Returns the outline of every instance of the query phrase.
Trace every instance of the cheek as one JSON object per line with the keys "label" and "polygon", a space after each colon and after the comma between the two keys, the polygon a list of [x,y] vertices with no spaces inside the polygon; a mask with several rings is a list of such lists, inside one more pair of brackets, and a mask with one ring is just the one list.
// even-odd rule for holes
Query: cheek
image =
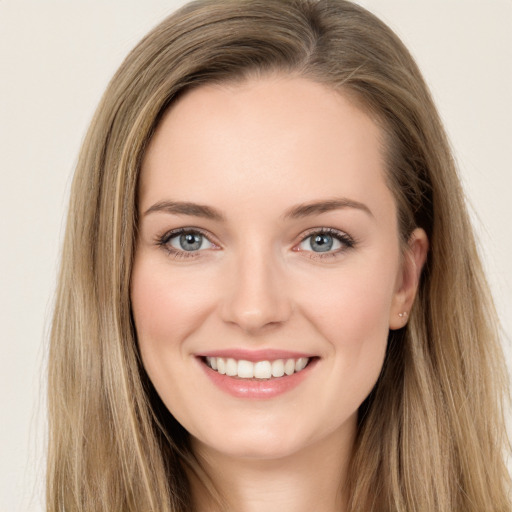
{"label": "cheek", "polygon": [[175,342],[182,340],[201,323],[207,311],[208,293],[201,284],[200,280],[191,276],[180,276],[179,272],[172,272],[165,263],[153,263],[142,258],[136,261],[132,273],[131,291],[132,309],[135,321],[141,352],[149,344],[155,345],[161,342],[162,348],[167,347],[176,349]]}
{"label": "cheek", "polygon": [[[131,291],[132,309],[137,335],[138,344],[143,364],[155,388],[169,410],[182,410],[187,399],[182,392],[182,382],[187,381],[187,369],[190,362],[190,354],[187,350],[186,340],[203,322],[205,309],[201,304],[205,299],[205,295],[200,292],[200,283],[187,279],[180,279],[179,274],[170,270],[167,262],[156,262],[149,258],[141,258],[135,264],[132,273]],[[196,384],[188,382],[187,393],[200,392],[195,389]]]}
{"label": "cheek", "polygon": [[[134,262],[131,283],[131,295],[132,309],[137,335],[138,344],[143,364],[155,388],[169,410],[179,412],[187,409],[186,402],[191,400],[195,393],[200,394],[201,390],[196,389],[197,383],[188,381],[187,369],[190,364],[190,353],[187,342],[192,334],[201,326],[207,313],[206,303],[212,301],[201,291],[202,287],[201,281],[180,276],[180,273],[169,269],[168,261],[156,261],[152,258],[141,257]],[[183,390],[182,382],[188,382],[185,394]]]}
{"label": "cheek", "polygon": [[323,332],[326,338],[348,346],[360,347],[371,340],[387,338],[389,327],[389,316],[394,294],[395,287],[394,274],[387,269],[378,270],[378,266],[373,269],[369,268],[360,271],[351,267],[342,270],[338,273],[332,273],[324,282],[322,293],[311,294],[307,292],[310,287],[305,286],[303,292],[303,308],[304,314],[309,316],[310,321],[315,324],[319,331]]}
{"label": "cheek", "polygon": [[333,273],[324,282],[323,292],[308,296],[305,287],[303,291],[302,311],[308,320],[327,342],[326,364],[332,364],[331,370],[336,384],[332,389],[344,389],[343,397],[347,402],[345,410],[356,409],[371,391],[380,373],[385,356],[389,331],[389,316],[395,289],[394,266],[385,268],[377,265],[363,268],[346,268],[337,273]]}

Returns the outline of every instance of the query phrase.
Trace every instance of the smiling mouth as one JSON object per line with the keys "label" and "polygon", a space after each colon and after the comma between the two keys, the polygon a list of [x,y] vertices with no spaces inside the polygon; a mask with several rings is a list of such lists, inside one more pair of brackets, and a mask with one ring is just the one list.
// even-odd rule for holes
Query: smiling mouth
{"label": "smiling mouth", "polygon": [[266,380],[288,376],[298,373],[306,368],[313,358],[305,357],[284,359],[266,360],[253,362],[241,359],[239,360],[233,358],[211,357],[202,357],[203,362],[210,368],[220,374],[239,379],[251,379]]}

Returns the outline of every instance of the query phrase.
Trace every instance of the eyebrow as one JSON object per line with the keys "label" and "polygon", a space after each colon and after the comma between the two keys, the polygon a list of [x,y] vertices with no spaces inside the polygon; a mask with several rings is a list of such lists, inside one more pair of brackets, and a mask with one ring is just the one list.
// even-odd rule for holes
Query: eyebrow
{"label": "eyebrow", "polygon": [[149,208],[144,212],[144,216],[155,212],[162,212],[171,214],[186,215],[206,218],[211,220],[220,221],[224,221],[225,217],[221,212],[212,207],[204,205],[188,202],[164,201],[160,201]]}
{"label": "eyebrow", "polygon": [[[293,207],[286,211],[282,218],[286,219],[298,219],[339,209],[350,208],[360,210],[372,217],[374,216],[370,209],[363,203],[345,198],[333,198],[335,199],[322,200],[301,204]],[[156,212],[199,217],[217,221],[225,221],[226,217],[218,210],[210,206],[189,202],[167,201],[160,201],[147,209],[143,214],[146,215]]]}
{"label": "eyebrow", "polygon": [[334,199],[324,200],[301,204],[290,209],[285,212],[284,217],[286,219],[298,219],[339,209],[350,208],[360,210],[372,217],[374,216],[370,209],[363,203],[345,198],[332,198]]}

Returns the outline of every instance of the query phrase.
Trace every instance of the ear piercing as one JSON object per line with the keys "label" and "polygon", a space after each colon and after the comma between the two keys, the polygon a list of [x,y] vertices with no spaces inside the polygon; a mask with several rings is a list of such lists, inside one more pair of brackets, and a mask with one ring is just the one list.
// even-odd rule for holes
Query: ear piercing
{"label": "ear piercing", "polygon": [[398,316],[401,318],[407,317],[408,315],[407,311],[400,313],[398,313]]}

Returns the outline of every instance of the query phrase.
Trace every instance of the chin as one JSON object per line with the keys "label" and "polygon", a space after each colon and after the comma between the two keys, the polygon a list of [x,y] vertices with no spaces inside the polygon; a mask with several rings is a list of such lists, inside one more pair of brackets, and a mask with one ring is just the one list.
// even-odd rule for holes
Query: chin
{"label": "chin", "polygon": [[300,451],[304,447],[304,443],[297,442],[296,440],[290,440],[287,435],[280,436],[275,434],[271,436],[264,436],[255,435],[248,438],[242,438],[238,436],[231,437],[224,442],[212,441],[200,442],[203,447],[203,452],[206,447],[207,452],[213,450],[221,454],[226,457],[237,459],[260,460],[272,460],[285,458],[291,456]]}

